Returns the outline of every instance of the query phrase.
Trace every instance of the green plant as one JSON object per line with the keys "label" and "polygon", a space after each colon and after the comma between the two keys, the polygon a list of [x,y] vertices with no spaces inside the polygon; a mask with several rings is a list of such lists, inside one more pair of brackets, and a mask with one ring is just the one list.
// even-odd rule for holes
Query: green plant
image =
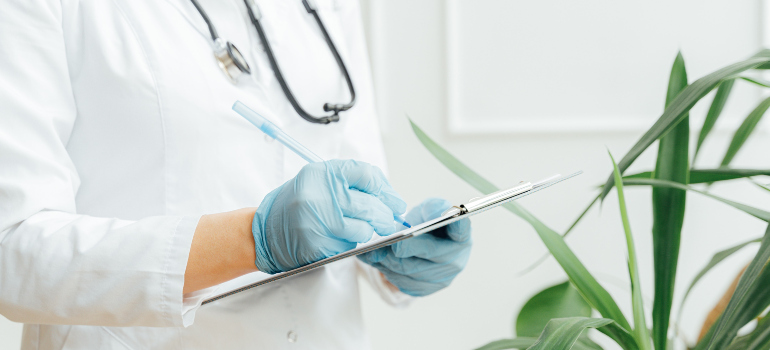
{"label": "green plant", "polygon": [[[740,75],[747,71],[770,68],[770,50],[764,50],[749,58],[728,66],[703,77],[688,85],[684,59],[678,54],[671,70],[664,113],[617,164],[612,158],[613,171],[597,195],[563,236],[557,233],[516,202],[506,203],[504,207],[530,224],[568,276],[569,281],[543,290],[528,301],[517,316],[516,327],[517,338],[497,340],[479,348],[484,350],[505,349],[602,349],[587,337],[585,329],[594,328],[608,336],[625,350],[672,349],[674,340],[669,336],[673,295],[687,191],[695,192],[741,210],[758,219],[770,223],[770,212],[711,194],[708,190],[712,183],[770,175],[770,170],[738,169],[728,167],[770,106],[770,98],[763,100],[749,115],[736,131],[719,167],[715,169],[696,169],[691,166],[720,116],[734,84],[738,80],[766,87],[770,85],[757,79]],[[727,249],[716,254],[689,285],[681,305],[700,278],[727,257],[748,245],[760,242],[759,251],[741,277],[727,306],[705,336],[692,348],[698,350],[727,349],[770,349],[770,321],[762,314],[770,305],[770,269],[763,269],[770,258],[770,225],[764,236]],[[595,203],[604,199],[614,187],[617,193],[627,245],[633,316],[631,324],[610,295],[585,267],[564,241],[564,237],[573,229]],[[635,249],[625,205],[623,186],[651,186],[653,213],[654,295],[651,321],[648,328],[640,291]],[[462,179],[482,193],[492,193],[498,188],[468,167],[436,143],[410,120],[414,132],[423,145],[443,164]],[[716,87],[716,93],[699,134],[694,152],[690,152],[690,109]],[[658,141],[657,159],[654,170],[623,176],[624,172],[654,141]],[[761,321],[749,335],[738,336],[738,330],[758,317]],[[602,318],[590,318],[594,309]],[[768,190],[762,183],[754,182],[759,187]]]}

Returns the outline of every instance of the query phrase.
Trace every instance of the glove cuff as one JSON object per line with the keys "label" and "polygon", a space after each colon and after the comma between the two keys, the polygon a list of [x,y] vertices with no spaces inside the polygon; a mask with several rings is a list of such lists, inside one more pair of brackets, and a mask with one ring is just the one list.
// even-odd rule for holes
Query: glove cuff
{"label": "glove cuff", "polygon": [[265,236],[265,226],[264,222],[267,215],[262,215],[258,209],[254,216],[252,224],[252,233],[254,238],[256,255],[255,266],[262,272],[269,274],[274,274],[282,272],[274,263],[268,248]]}

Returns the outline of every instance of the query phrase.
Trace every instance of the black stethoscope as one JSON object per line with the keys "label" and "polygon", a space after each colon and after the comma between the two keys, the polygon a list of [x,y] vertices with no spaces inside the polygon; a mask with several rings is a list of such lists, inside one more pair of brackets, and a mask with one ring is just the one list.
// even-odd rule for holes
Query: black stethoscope
{"label": "black stethoscope", "polygon": [[[301,117],[309,122],[324,124],[339,121],[339,113],[348,110],[354,106],[356,97],[354,88],[346,67],[320,18],[315,6],[311,0],[301,0],[308,13],[312,14],[318,24],[325,39],[346,81],[351,97],[350,103],[342,104],[325,103],[322,107],[325,112],[332,112],[330,116],[315,117],[306,112],[299,104],[290,90],[279,68],[260,21],[262,16],[259,8],[253,0],[244,0],[251,22],[255,27],[266,52],[273,71],[285,95],[294,109]],[[230,42],[219,37],[216,30],[204,10],[196,0],[190,0],[206,22],[214,44],[214,54],[220,67],[233,83],[237,82],[242,74],[250,74],[250,67],[238,49]]]}

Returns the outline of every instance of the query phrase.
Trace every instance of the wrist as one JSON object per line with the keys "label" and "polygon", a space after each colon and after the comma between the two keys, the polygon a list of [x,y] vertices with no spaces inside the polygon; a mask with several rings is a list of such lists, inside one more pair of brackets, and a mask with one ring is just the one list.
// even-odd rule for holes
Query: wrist
{"label": "wrist", "polygon": [[229,212],[201,216],[195,231],[189,254],[185,273],[183,293],[188,293],[212,286],[258,270],[253,262],[255,258],[254,239],[251,233],[251,220],[257,208],[245,208]]}
{"label": "wrist", "polygon": [[252,231],[252,222],[257,208],[245,208],[236,211],[238,216],[239,228],[238,230],[239,240],[245,243],[239,248],[238,266],[248,273],[256,271],[257,269],[253,263],[255,259],[254,238]]}

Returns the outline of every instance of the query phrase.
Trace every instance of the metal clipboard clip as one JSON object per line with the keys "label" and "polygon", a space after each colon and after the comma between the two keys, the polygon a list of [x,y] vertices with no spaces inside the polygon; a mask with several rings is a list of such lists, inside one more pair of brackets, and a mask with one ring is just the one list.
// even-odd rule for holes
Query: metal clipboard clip
{"label": "metal clipboard clip", "polygon": [[511,188],[502,190],[480,197],[470,199],[467,203],[451,207],[441,215],[443,216],[451,216],[462,215],[486,208],[495,204],[506,201],[514,197],[547,184],[561,177],[562,176],[558,174],[542,180],[535,183],[523,182],[516,186]]}

